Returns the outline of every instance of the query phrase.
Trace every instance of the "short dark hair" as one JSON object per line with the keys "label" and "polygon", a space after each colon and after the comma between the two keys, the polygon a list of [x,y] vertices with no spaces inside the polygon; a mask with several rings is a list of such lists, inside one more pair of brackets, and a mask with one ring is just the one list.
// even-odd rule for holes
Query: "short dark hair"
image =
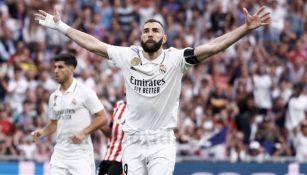
{"label": "short dark hair", "polygon": [[77,61],[76,57],[72,54],[68,53],[62,53],[64,54],[59,54],[54,56],[52,60],[55,62],[60,61],[65,61],[63,62],[67,65],[70,65],[76,67],[77,65]]}
{"label": "short dark hair", "polygon": [[146,21],[145,21],[144,25],[148,23],[153,23],[154,22],[160,24],[164,31],[164,27],[163,24],[159,21],[155,19],[152,18],[150,19]]}

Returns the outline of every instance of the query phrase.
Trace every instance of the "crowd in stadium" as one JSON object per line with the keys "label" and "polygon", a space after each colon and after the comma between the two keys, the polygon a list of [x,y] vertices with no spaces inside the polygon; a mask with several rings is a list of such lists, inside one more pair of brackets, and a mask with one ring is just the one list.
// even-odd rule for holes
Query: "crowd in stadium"
{"label": "crowd in stadium", "polygon": [[[205,63],[195,66],[187,72],[183,78],[178,125],[176,131],[178,156],[194,156],[204,159],[239,161],[262,161],[274,158],[292,157],[299,161],[307,161],[307,14],[307,4],[305,0],[259,0],[159,0],[155,1],[141,0],[0,0],[0,156],[9,156],[21,159],[44,162],[49,160],[54,142],[54,136],[42,139],[34,144],[30,134],[35,128],[42,128],[48,120],[47,114],[48,96],[59,86],[53,79],[51,58],[61,52],[69,52],[75,54],[78,59],[76,74],[77,80],[94,89],[107,109],[111,112],[115,101],[125,98],[122,78],[118,70],[107,61],[81,48],[59,32],[39,26],[32,16],[39,8],[54,14],[54,9],[59,10],[63,21],[75,28],[90,34],[107,43],[121,46],[140,45],[140,29],[146,19],[153,18],[161,21],[165,28],[168,38],[165,48],[172,47],[181,48],[192,47],[208,41],[244,23],[243,6],[252,12],[264,4],[271,13],[272,22],[269,27],[258,29],[223,52],[214,56]],[[92,135],[96,160],[103,158],[106,147],[106,140],[100,131]]]}

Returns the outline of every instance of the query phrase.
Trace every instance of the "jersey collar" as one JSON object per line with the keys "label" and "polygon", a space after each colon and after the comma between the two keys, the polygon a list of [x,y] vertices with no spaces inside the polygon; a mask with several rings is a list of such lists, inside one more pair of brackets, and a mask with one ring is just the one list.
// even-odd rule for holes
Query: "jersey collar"
{"label": "jersey collar", "polygon": [[77,82],[75,78],[73,78],[73,80],[70,86],[65,92],[61,92],[60,87],[60,85],[57,89],[57,95],[62,95],[60,94],[64,95],[62,94],[72,93],[75,89],[77,85]]}
{"label": "jersey collar", "polygon": [[142,51],[140,55],[142,63],[144,65],[149,63],[158,65],[162,63],[163,62],[165,58],[165,54],[164,49],[161,54],[160,53],[159,57],[151,61],[145,58],[143,54],[143,53]]}

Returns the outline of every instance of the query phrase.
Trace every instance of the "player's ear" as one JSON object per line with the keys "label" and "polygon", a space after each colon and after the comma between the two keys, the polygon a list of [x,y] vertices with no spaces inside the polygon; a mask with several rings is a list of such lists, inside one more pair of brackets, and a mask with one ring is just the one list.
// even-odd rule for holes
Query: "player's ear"
{"label": "player's ear", "polygon": [[167,36],[165,35],[163,35],[163,43],[164,45],[167,41]]}
{"label": "player's ear", "polygon": [[73,75],[75,68],[74,66],[73,66],[69,66],[69,69]]}

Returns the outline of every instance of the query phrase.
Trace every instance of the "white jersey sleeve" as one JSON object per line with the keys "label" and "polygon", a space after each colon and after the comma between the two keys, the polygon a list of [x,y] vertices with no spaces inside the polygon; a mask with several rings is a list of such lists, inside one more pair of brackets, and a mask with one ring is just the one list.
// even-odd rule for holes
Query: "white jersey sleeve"
{"label": "white jersey sleeve", "polygon": [[56,97],[55,93],[52,93],[49,98],[48,108],[48,112],[47,115],[50,120],[57,120],[53,106],[55,105],[55,101],[57,97]]}
{"label": "white jersey sleeve", "polygon": [[183,73],[187,71],[191,66],[194,66],[191,64],[187,63],[184,57],[184,50],[186,49],[183,49],[179,50],[174,48],[170,48],[173,52],[175,56],[173,57],[179,58],[181,59],[179,63],[180,64],[180,68]]}
{"label": "white jersey sleeve", "polygon": [[92,115],[104,109],[104,106],[103,105],[94,91],[90,89],[86,89],[85,93],[87,94],[84,95],[86,98],[84,102],[85,107],[89,110],[90,114]]}
{"label": "white jersey sleeve", "polygon": [[127,57],[128,59],[130,54],[131,49],[129,47],[125,47],[119,46],[108,45],[107,51],[109,59],[114,63],[117,67],[122,68],[127,61]]}

